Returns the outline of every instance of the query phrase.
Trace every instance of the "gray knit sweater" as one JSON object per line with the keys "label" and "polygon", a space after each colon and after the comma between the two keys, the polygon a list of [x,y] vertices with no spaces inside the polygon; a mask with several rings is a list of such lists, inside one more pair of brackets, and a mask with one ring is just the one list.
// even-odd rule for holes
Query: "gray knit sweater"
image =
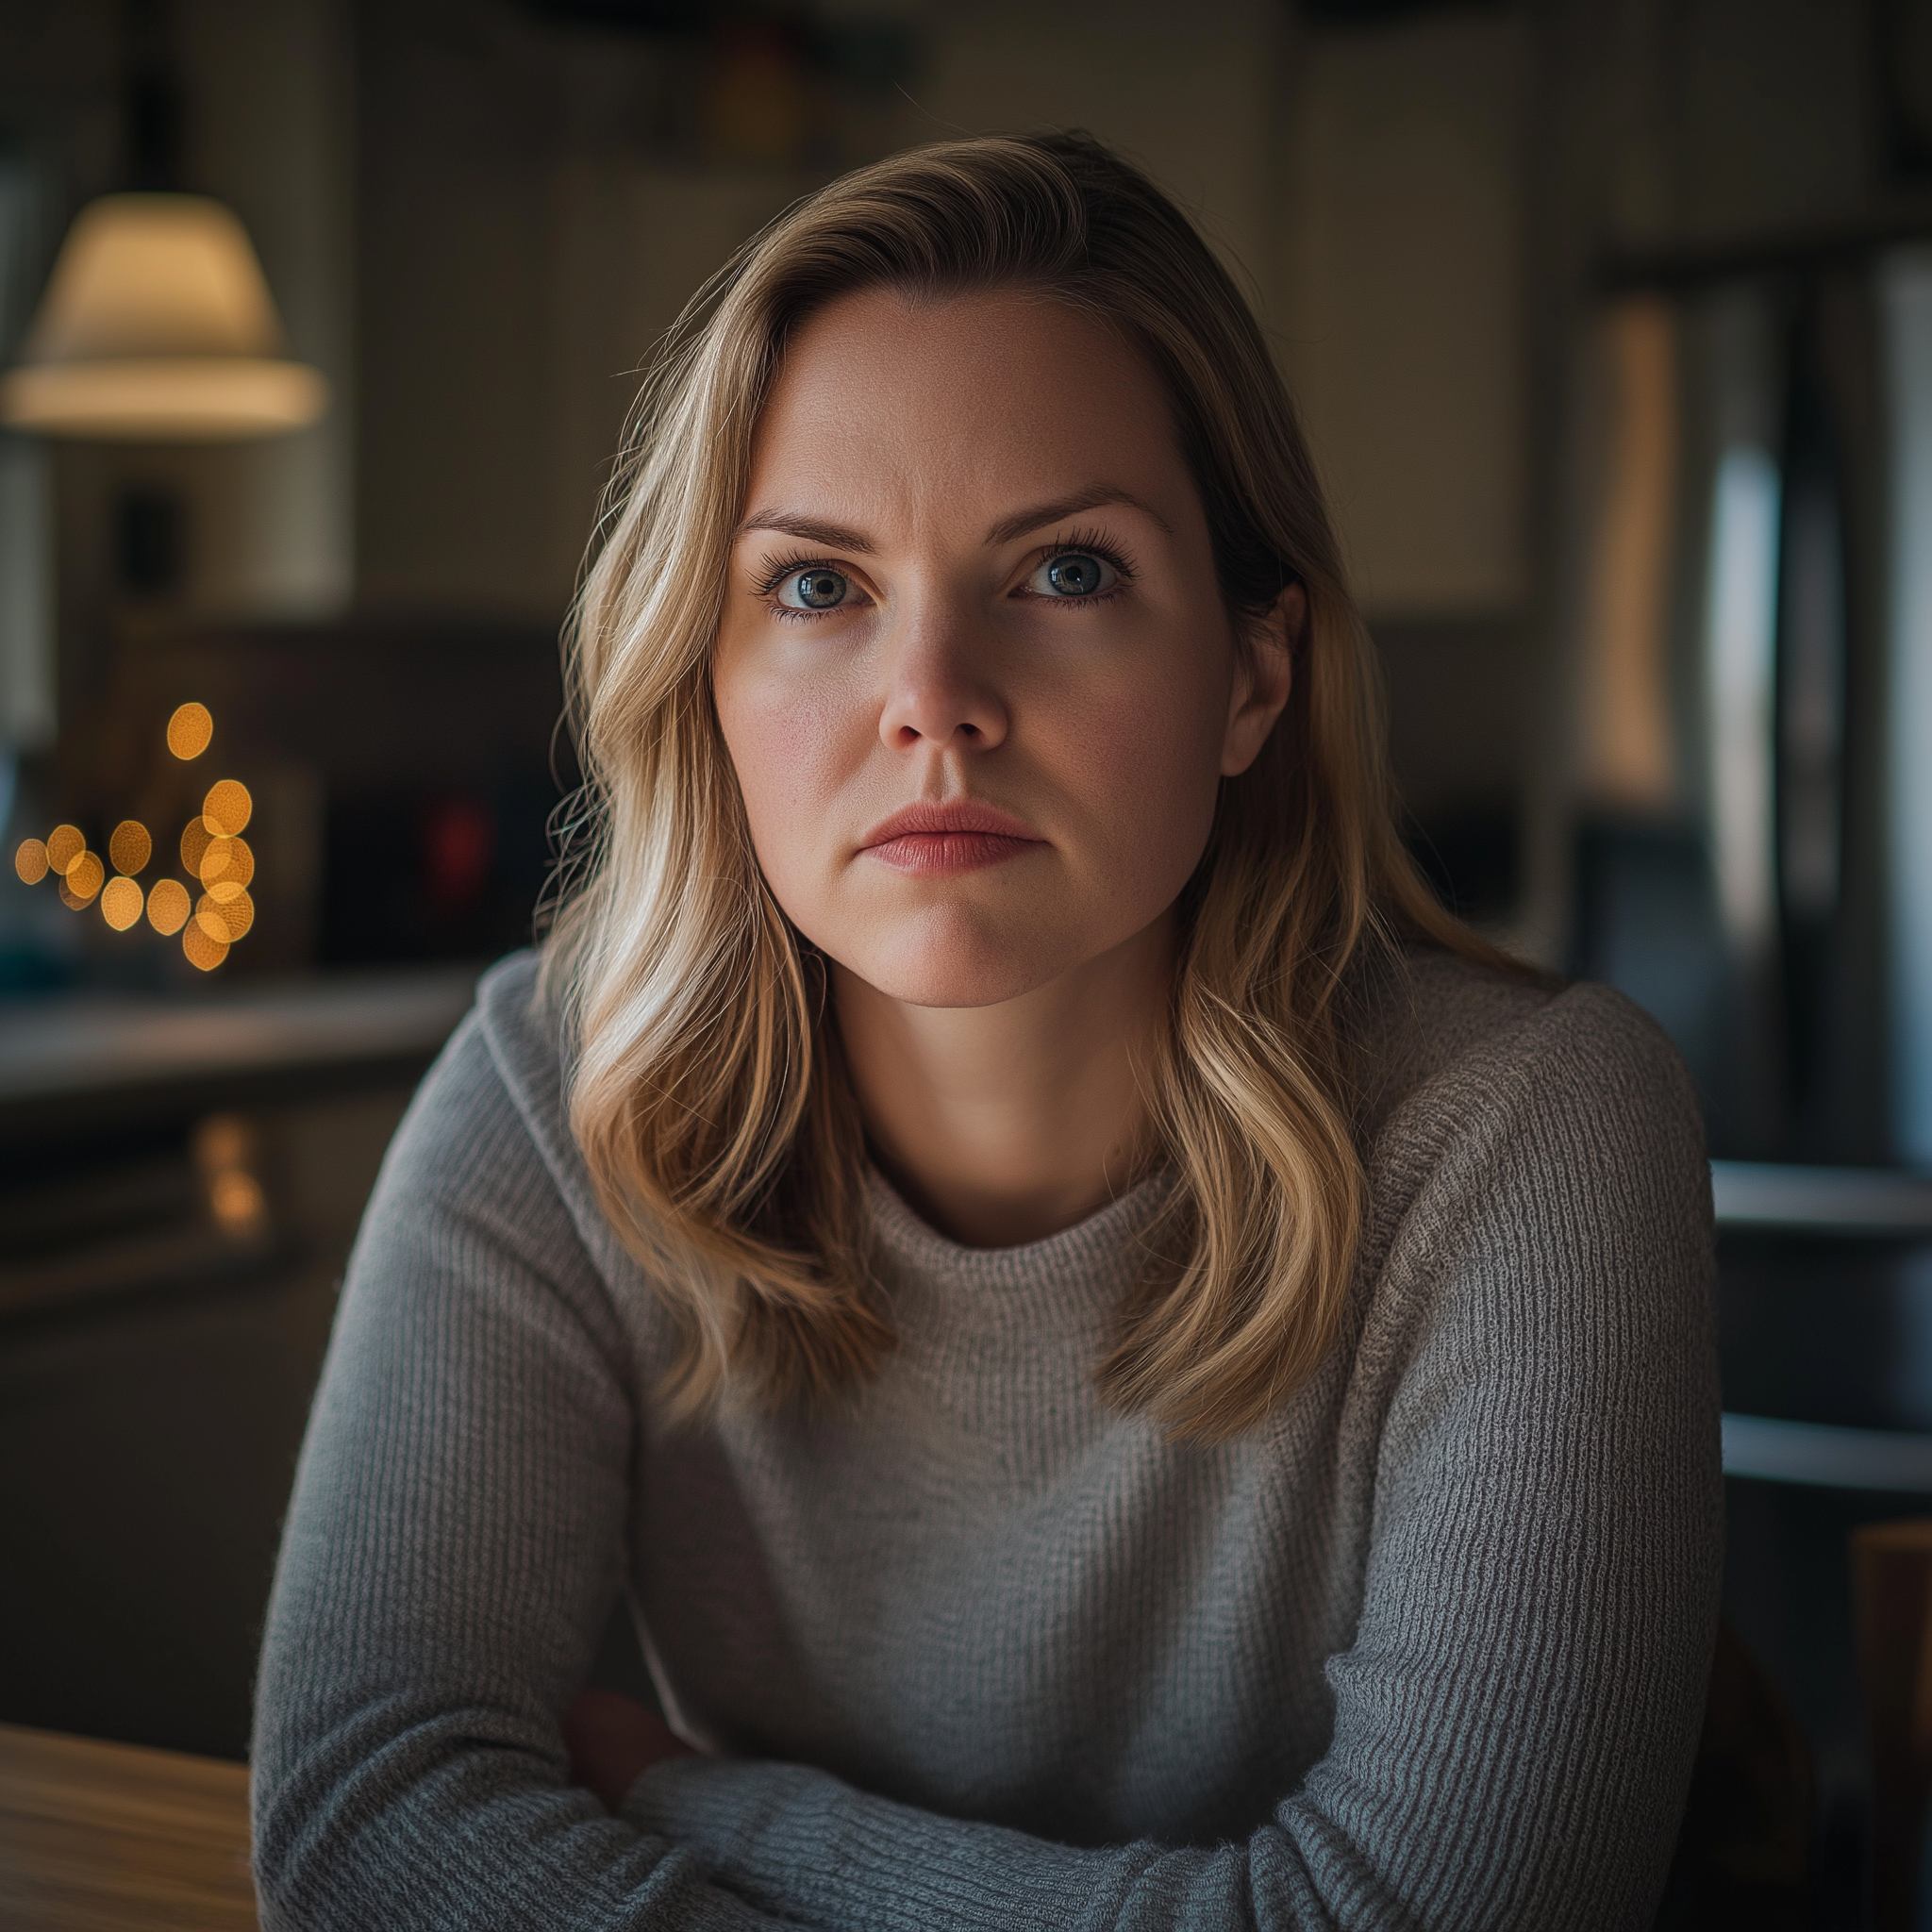
{"label": "gray knit sweater", "polygon": [[[1658,1030],[1614,993],[1583,986],[1552,997],[1438,957],[1421,958],[1379,1003],[1362,1260],[1340,1333],[1319,1371],[1263,1428],[1221,1447],[1174,1446],[1097,1401],[1092,1372],[1161,1180],[1057,1236],[1016,1250],[969,1250],[938,1236],[876,1181],[876,1267],[903,1343],[852,1412],[815,1421],[731,1411],[680,1434],[663,1427],[648,1392],[671,1356],[668,1319],[598,1210],[561,1111],[559,1055],[525,956],[493,972],[397,1134],[359,1238],[296,1482],[262,1658],[255,1759],[258,1873],[267,1927],[875,1928],[1641,1927],[1656,1907],[1689,1774],[1714,1623],[1722,1535],[1707,1181],[1693,1095]],[[618,1590],[628,1591],[669,1713],[705,1755],[647,1772],[616,1819],[566,1781],[558,1728]]]}

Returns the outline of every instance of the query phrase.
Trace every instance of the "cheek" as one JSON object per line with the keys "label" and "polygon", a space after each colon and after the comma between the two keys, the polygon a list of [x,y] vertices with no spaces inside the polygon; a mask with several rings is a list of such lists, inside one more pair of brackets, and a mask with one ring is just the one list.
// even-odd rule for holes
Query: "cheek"
{"label": "cheek", "polygon": [[1216,662],[1212,642],[1203,642],[1199,654],[1148,667],[1143,675],[1100,687],[1055,706],[1043,720],[1055,741],[1042,747],[1123,898],[1152,918],[1180,891],[1205,847],[1218,793],[1227,694],[1224,679],[1202,677],[1194,667],[1204,658]]}
{"label": "cheek", "polygon": [[720,726],[737,775],[757,856],[771,884],[790,911],[789,895],[805,887],[824,858],[823,817],[864,753],[869,733],[860,694],[842,691],[835,680],[798,680],[729,663],[720,662],[712,683]]}

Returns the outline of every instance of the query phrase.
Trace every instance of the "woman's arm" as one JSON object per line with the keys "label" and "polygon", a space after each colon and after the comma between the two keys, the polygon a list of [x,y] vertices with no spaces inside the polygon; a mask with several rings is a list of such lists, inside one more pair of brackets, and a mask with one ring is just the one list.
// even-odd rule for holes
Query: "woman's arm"
{"label": "woman's arm", "polygon": [[693,1856],[608,1814],[589,1790],[570,1788],[558,1720],[585,1674],[620,1573],[633,1437],[625,1343],[578,1239],[472,1018],[424,1087],[387,1161],[358,1243],[299,1470],[265,1636],[254,1757],[257,1868],[265,1927],[450,1927],[747,1928],[769,1922],[709,1882]]}
{"label": "woman's arm", "polygon": [[1649,1924],[1673,1843],[1699,1721],[1716,1609],[1721,1517],[1707,1177],[1694,1100],[1662,1036],[1614,996],[1586,990],[1553,1003],[1508,1052],[1476,1056],[1429,1108],[1448,1128],[1407,1145],[1399,1118],[1380,1154],[1407,1206],[1361,1348],[1399,1350],[1405,1372],[1381,1432],[1371,1562],[1356,1641],[1328,1663],[1336,1717],[1329,1753],[1246,1841],[1211,1848],[1069,1848],[993,1825],[949,1820],[865,1794],[812,1768],[696,1759],[658,1764],[635,1784],[625,1811],[648,1831],[697,1850],[726,1883],[769,1910],[850,1932],[1009,1932],[1022,1927],[1141,1928],[1633,1927]]}

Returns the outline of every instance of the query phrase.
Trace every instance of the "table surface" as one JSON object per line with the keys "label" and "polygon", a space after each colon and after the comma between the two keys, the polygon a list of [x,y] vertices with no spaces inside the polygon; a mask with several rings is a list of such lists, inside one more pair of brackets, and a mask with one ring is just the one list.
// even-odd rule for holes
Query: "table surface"
{"label": "table surface", "polygon": [[241,1764],[0,1724],[0,1925],[17,1932],[259,1932],[249,1865],[248,1771]]}
{"label": "table surface", "polygon": [[93,994],[0,1000],[0,1169],[16,1147],[43,1156],[56,1147],[85,1146],[158,1124],[175,1124],[216,1111],[242,1110],[418,1078],[473,1002],[476,966],[316,974],[272,985],[199,988],[193,995],[138,997]]}
{"label": "table surface", "polygon": [[191,998],[78,995],[0,1002],[0,1104],[26,1104],[214,1074],[320,1065],[341,1060],[435,1053],[472,1003],[478,970],[474,965],[320,976],[260,988],[216,989]]}

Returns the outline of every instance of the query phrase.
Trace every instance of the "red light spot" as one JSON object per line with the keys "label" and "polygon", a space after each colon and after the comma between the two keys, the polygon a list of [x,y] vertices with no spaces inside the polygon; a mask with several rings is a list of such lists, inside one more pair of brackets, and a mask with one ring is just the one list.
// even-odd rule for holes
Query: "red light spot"
{"label": "red light spot", "polygon": [[457,796],[439,800],[428,808],[422,823],[422,850],[425,891],[431,904],[441,913],[450,914],[469,909],[481,896],[495,858],[496,828],[494,815],[482,801],[470,797]]}

